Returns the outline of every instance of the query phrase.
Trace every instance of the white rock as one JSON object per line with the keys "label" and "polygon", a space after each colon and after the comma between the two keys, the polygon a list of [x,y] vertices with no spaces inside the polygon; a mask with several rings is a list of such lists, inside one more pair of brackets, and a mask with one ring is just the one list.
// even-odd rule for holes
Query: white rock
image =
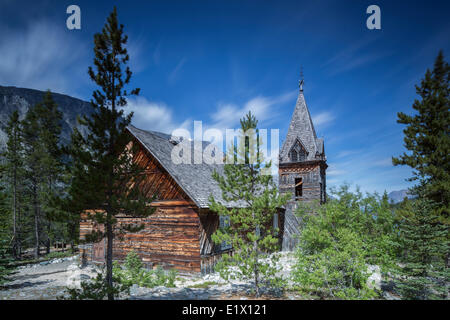
{"label": "white rock", "polygon": [[380,267],[376,265],[369,265],[368,268],[368,272],[371,273],[371,274],[367,281],[367,286],[372,289],[382,290],[381,289],[381,283],[382,279]]}

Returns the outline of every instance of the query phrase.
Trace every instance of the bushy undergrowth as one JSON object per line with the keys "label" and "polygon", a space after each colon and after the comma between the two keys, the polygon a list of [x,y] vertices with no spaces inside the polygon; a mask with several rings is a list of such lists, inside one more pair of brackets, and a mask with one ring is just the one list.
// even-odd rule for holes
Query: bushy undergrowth
{"label": "bushy undergrowth", "polygon": [[114,262],[113,270],[113,274],[118,277],[121,283],[131,286],[135,284],[142,287],[152,288],[156,286],[175,287],[175,282],[177,274],[175,270],[166,271],[159,266],[154,270],[149,270],[145,269],[141,260],[137,254],[132,250],[127,256],[122,266],[118,262]]}
{"label": "bushy undergrowth", "polygon": [[8,249],[10,249],[5,245],[6,241],[0,241],[0,285],[3,285],[7,280],[7,276],[12,273],[14,269],[12,265],[13,259]]}
{"label": "bushy undergrowth", "polygon": [[59,298],[66,300],[104,300],[108,298],[108,293],[112,291],[114,298],[119,298],[121,294],[129,293],[129,285],[121,283],[117,277],[113,276],[113,287],[110,287],[106,284],[104,272],[99,273],[95,279],[91,281],[81,281],[81,288],[66,288],[66,296]]}
{"label": "bushy undergrowth", "polygon": [[302,230],[297,251],[297,263],[293,273],[293,280],[301,290],[322,298],[347,299],[369,299],[377,296],[376,291],[368,286],[368,280],[371,275],[368,270],[371,264],[380,266],[383,272],[394,268],[396,252],[393,244],[397,236],[397,232],[394,214],[390,207],[386,194],[382,197],[375,195],[369,195],[365,197],[359,192],[351,193],[348,186],[343,186],[338,191],[334,190],[334,197],[325,204],[320,206],[301,206],[298,213],[302,220]]}
{"label": "bushy undergrowth", "polygon": [[121,266],[116,260],[113,264],[113,287],[111,288],[106,285],[104,272],[99,274],[93,281],[85,281],[81,282],[81,288],[67,288],[66,295],[63,299],[76,300],[102,300],[107,298],[108,292],[112,292],[115,298],[119,298],[123,294],[129,294],[130,287],[134,285],[150,288],[158,286],[175,287],[175,282],[177,274],[175,270],[164,271],[160,266],[154,270],[146,270],[141,260],[135,252],[131,251]]}
{"label": "bushy undergrowth", "polygon": [[64,252],[60,251],[58,251],[52,252],[46,255],[45,254],[45,259],[49,259],[64,258],[72,256],[75,254],[73,250],[71,249],[68,250]]}

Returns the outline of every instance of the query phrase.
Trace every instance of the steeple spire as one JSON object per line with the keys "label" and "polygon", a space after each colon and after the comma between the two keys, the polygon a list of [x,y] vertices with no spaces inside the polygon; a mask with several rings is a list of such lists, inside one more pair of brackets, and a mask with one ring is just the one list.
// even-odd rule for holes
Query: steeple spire
{"label": "steeple spire", "polygon": [[301,67],[300,73],[300,77],[299,84],[300,92],[303,92],[304,79],[303,72],[303,67]]}
{"label": "steeple spire", "polygon": [[303,86],[304,82],[303,75],[303,67],[300,74],[301,78],[299,82],[299,86],[300,90],[288,130],[288,132],[280,153],[280,163],[291,162],[289,154],[296,144],[300,144],[306,152],[307,156],[305,160],[316,160],[316,153],[323,154],[322,140],[317,138],[313,123],[307,106],[303,92]]}

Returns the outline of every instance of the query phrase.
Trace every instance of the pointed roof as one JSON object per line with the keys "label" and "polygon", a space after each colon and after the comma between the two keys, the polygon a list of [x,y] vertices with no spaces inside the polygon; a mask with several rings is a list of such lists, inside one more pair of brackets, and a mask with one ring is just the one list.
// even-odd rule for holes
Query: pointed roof
{"label": "pointed roof", "polygon": [[291,149],[298,139],[306,149],[307,153],[306,161],[322,159],[322,157],[316,157],[317,152],[319,156],[324,155],[323,139],[318,139],[314,127],[309,111],[307,107],[303,92],[303,79],[300,83],[300,89],[295,108],[291,120],[286,138],[283,144],[280,156],[280,162],[290,162],[289,156],[288,156]]}
{"label": "pointed roof", "polygon": [[[199,208],[209,208],[209,196],[211,195],[219,202],[229,207],[246,207],[245,203],[238,203],[223,200],[221,190],[218,183],[211,176],[215,169],[219,174],[223,174],[223,165],[217,164],[207,164],[203,162],[200,164],[174,164],[171,158],[172,149],[174,148],[174,138],[179,138],[159,132],[142,130],[130,125],[126,128],[150,153],[155,158]],[[193,141],[191,146],[192,158],[193,160],[196,152],[202,153],[205,148],[211,143],[202,140],[202,150],[198,150],[194,148]]]}

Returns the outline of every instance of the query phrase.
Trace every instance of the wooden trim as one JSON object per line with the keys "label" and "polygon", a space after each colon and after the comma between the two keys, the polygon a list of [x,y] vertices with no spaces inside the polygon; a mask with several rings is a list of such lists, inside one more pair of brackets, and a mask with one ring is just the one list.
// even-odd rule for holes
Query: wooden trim
{"label": "wooden trim", "polygon": [[192,202],[191,202],[184,200],[167,200],[163,201],[155,201],[149,204],[153,207],[172,206],[194,206],[196,205]]}

